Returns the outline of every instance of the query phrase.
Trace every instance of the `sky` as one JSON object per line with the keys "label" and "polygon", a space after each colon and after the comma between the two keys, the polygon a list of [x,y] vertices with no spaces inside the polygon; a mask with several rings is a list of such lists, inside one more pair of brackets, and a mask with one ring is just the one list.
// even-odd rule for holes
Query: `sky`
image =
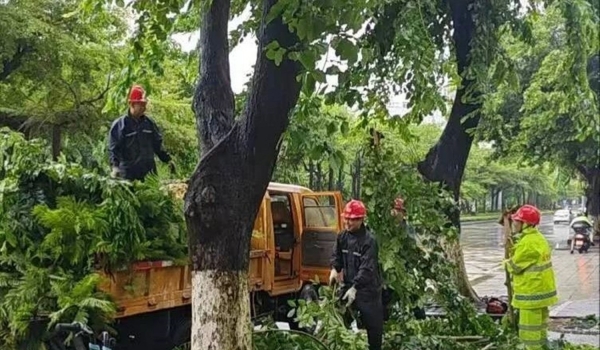
{"label": "sky", "polygon": [[[252,35],[247,37],[230,52],[230,74],[233,93],[239,93],[243,91],[245,85],[251,77],[257,54],[257,46],[255,42],[256,38]],[[196,49],[197,42],[199,38],[199,31],[191,33],[172,35],[173,40],[180,44],[183,51],[188,52]],[[391,96],[388,109],[391,114],[404,115],[408,110],[406,106],[408,101],[403,93],[395,96]],[[249,11],[245,11],[244,13],[230,21],[229,26],[230,30],[237,27],[244,20],[249,16]],[[424,122],[431,122],[439,124],[445,124],[445,120],[440,112],[435,112],[433,115],[425,118]],[[331,47],[329,52],[326,56],[329,62],[335,60],[340,64],[336,56],[334,51]],[[337,85],[337,78],[328,75],[327,80],[328,85]],[[327,64],[324,57],[318,64],[322,66]]]}

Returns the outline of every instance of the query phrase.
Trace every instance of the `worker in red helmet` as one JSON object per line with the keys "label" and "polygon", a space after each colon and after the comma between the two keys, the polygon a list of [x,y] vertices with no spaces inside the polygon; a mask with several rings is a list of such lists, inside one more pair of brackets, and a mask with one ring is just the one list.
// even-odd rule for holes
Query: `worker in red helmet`
{"label": "worker in red helmet", "polygon": [[392,209],[391,214],[397,221],[401,228],[405,230],[409,237],[416,238],[416,235],[414,229],[408,222],[406,218],[406,214],[405,201],[401,196],[397,196],[394,200]]}
{"label": "worker in red helmet", "polygon": [[[418,238],[414,227],[408,222],[407,217],[406,203],[402,196],[399,195],[393,200],[391,214],[396,220],[399,230],[415,241],[415,245]],[[426,318],[426,313],[424,308],[416,306],[412,310],[414,317],[421,320]],[[417,302],[422,296],[417,290],[411,296],[403,295],[407,298],[416,304]],[[407,270],[412,269],[412,267],[407,264],[406,268]],[[389,307],[390,303],[384,303],[384,307]],[[389,295],[386,299],[391,297]]]}
{"label": "worker in red helmet", "polygon": [[134,85],[130,90],[128,99],[129,105],[128,113],[113,122],[109,132],[109,158],[112,169],[111,176],[120,177],[130,180],[142,180],[150,173],[156,173],[155,154],[162,161],[169,164],[169,168],[174,172],[175,168],[170,155],[164,150],[162,136],[156,123],[145,114],[147,102],[145,91],[142,86]]}
{"label": "worker in red helmet", "polygon": [[347,300],[347,305],[359,311],[362,325],[366,328],[370,350],[380,350],[382,346],[383,322],[383,309],[381,297],[382,291],[382,279],[380,274],[378,258],[378,247],[374,235],[365,227],[366,207],[362,202],[357,200],[351,200],[345,207],[343,215],[346,228],[338,235],[332,256],[332,267],[329,280],[330,284],[335,282],[342,283],[343,300]]}
{"label": "worker in red helmet", "polygon": [[534,350],[543,349],[547,341],[547,324],[549,316],[549,307],[557,303],[558,299],[556,289],[555,276],[552,266],[550,245],[538,228],[541,216],[540,211],[533,205],[524,205],[511,215],[514,230],[521,235],[514,247],[514,252],[512,258],[505,261],[505,265],[512,278],[513,292],[512,305],[515,309],[519,309],[519,337],[528,350]]}

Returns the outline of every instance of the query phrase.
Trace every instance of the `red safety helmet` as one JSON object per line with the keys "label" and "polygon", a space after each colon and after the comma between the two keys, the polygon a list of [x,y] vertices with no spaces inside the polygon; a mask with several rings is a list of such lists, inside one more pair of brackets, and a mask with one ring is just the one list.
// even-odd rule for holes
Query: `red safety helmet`
{"label": "red safety helmet", "polygon": [[526,204],[519,208],[515,214],[511,215],[511,219],[514,221],[519,221],[531,225],[535,226],[539,224],[541,216],[540,212],[535,206]]}
{"label": "red safety helmet", "polygon": [[365,217],[366,215],[366,208],[362,201],[356,200],[352,200],[345,205],[343,216],[347,219],[360,219]]}
{"label": "red safety helmet", "polygon": [[399,196],[394,200],[393,209],[401,211],[405,211],[404,200]]}
{"label": "red safety helmet", "polygon": [[129,96],[129,102],[132,103],[145,103],[147,102],[146,98],[146,94],[144,89],[142,86],[138,85],[133,85],[130,91]]}

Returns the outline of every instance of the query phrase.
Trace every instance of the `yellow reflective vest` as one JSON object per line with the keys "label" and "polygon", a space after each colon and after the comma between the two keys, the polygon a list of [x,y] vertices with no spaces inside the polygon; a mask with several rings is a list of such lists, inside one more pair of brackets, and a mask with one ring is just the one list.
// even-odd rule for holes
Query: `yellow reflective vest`
{"label": "yellow reflective vest", "polygon": [[551,249],[549,244],[546,239],[536,227],[525,227],[518,241],[515,245],[512,258],[505,261],[505,266],[512,277],[513,293],[512,306],[519,309],[534,309],[546,307],[556,304],[558,300],[556,288],[555,277],[551,259]]}

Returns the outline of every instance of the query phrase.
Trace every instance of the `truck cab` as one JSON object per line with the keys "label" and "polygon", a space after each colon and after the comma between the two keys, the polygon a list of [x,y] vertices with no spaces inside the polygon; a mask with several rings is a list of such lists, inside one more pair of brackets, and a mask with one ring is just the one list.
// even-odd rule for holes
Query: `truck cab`
{"label": "truck cab", "polygon": [[[314,192],[303,186],[271,182],[265,194],[256,217],[252,234],[248,277],[252,318],[269,313],[282,320],[288,312],[287,300],[299,298],[303,287],[310,286],[315,281],[327,282],[330,269],[330,259],[337,235],[342,229],[342,198],[339,192]],[[171,350],[186,342],[191,328],[190,304],[191,300],[191,270],[189,265],[176,265],[168,261],[147,261],[134,263],[129,269],[115,272],[110,276],[106,275],[101,289],[110,294],[118,305],[116,328],[119,333],[120,343],[124,338],[130,344],[126,349],[142,349],[149,343],[157,349]],[[171,191],[183,200],[185,184],[176,184],[180,191]],[[149,333],[154,339],[146,339]],[[149,327],[156,329],[150,332]]]}

